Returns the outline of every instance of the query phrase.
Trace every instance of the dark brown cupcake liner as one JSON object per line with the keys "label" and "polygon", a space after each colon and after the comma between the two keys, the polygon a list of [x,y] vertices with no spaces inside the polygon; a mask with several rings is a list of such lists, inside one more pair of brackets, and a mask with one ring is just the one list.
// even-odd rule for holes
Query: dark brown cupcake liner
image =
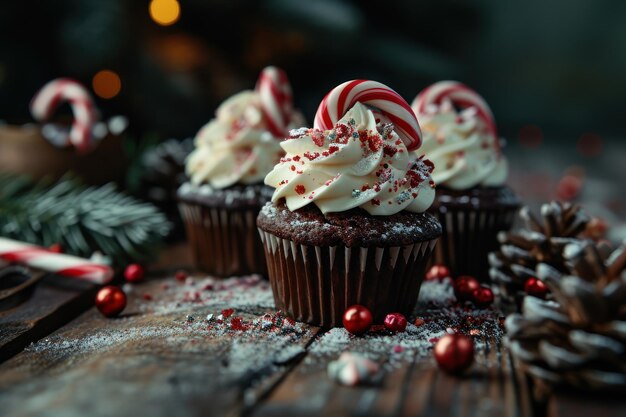
{"label": "dark brown cupcake liner", "polygon": [[300,245],[259,229],[265,249],[269,278],[277,308],[297,320],[326,328],[342,325],[342,316],[346,309],[355,304],[360,304],[369,308],[373,315],[375,323],[381,323],[387,313],[399,312],[409,316],[415,307],[426,266],[438,239],[425,241],[402,247],[353,247],[337,246],[327,247]]}
{"label": "dark brown cupcake liner", "polygon": [[256,218],[260,208],[246,208],[240,209],[208,207],[203,205],[184,201],[179,203],[179,208],[184,222],[195,267],[203,271],[219,277],[226,277],[256,273],[267,276],[267,271],[262,243],[257,233]]}
{"label": "dark brown cupcake liner", "polygon": [[499,231],[510,229],[514,223],[517,207],[505,207],[498,209],[487,209],[453,208],[445,206],[441,206],[434,212],[441,224],[443,231],[442,238],[435,250],[433,263],[447,265],[453,277],[461,275],[472,275],[482,282],[490,282],[489,273],[488,253],[498,249],[497,235]]}

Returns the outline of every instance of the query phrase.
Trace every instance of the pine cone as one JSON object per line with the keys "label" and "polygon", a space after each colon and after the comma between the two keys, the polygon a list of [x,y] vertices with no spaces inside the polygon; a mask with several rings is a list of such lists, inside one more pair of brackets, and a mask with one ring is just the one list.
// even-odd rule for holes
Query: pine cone
{"label": "pine cone", "polygon": [[147,200],[159,205],[175,203],[176,190],[184,181],[185,159],[193,149],[193,139],[188,138],[182,141],[171,139],[165,141],[144,153],[141,158],[141,164],[142,168],[141,177],[141,184]]}
{"label": "pine cone", "polygon": [[567,203],[553,202],[541,206],[541,220],[534,215],[527,206],[520,210],[520,216],[524,222],[524,228],[516,232],[500,232],[497,237],[501,245],[500,251],[489,253],[490,272],[491,280],[500,286],[500,292],[505,301],[516,303],[519,310],[524,294],[524,285],[527,279],[534,276],[536,268],[539,263],[545,263],[562,272],[567,270],[562,253],[564,246],[575,241],[585,229],[589,221],[589,217],[580,206]]}
{"label": "pine cone", "polygon": [[141,198],[152,203],[161,209],[173,223],[172,238],[182,237],[184,233],[177,206],[176,193],[180,185],[186,180],[185,171],[185,160],[194,147],[193,138],[188,138],[182,141],[170,139],[145,152],[141,157],[141,173],[139,179],[138,193]]}
{"label": "pine cone", "polygon": [[538,383],[537,387],[548,389],[555,385],[566,385],[584,389],[612,389],[626,391],[626,242],[606,258],[592,241],[579,241],[565,247],[563,251],[567,272],[563,273],[547,264],[539,264],[537,271],[538,277],[545,282],[552,292],[555,301],[548,301],[529,296],[524,299],[523,313],[510,315],[505,322],[511,353],[520,361],[522,368]]}

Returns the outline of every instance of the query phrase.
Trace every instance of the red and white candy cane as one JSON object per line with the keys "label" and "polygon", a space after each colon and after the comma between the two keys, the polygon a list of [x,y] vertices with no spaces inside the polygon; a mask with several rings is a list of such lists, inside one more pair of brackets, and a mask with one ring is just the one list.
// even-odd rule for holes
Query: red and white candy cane
{"label": "red and white candy cane", "polygon": [[396,132],[409,150],[415,150],[421,146],[421,131],[416,117],[408,103],[396,92],[382,83],[368,80],[353,80],[345,82],[331,90],[324,98],[318,108],[315,116],[314,127],[323,130],[332,129],[339,119],[352,107],[358,102],[376,108],[394,124]]}
{"label": "red and white candy cane", "polygon": [[283,138],[287,133],[293,111],[293,103],[292,90],[286,74],[282,69],[272,66],[267,66],[261,73],[257,82],[256,89],[260,96],[261,104],[268,126],[268,130],[275,136]]}
{"label": "red and white candy cane", "polygon": [[41,121],[48,120],[59,105],[64,102],[68,102],[72,109],[74,118],[69,135],[69,142],[81,152],[89,150],[93,144],[92,129],[98,118],[97,113],[91,96],[85,87],[76,81],[68,78],[59,78],[49,82],[40,90],[36,94],[31,102],[30,107],[31,113],[36,120]]}
{"label": "red and white candy cane", "polygon": [[113,274],[113,270],[108,265],[92,262],[86,259],[69,255],[56,253],[40,247],[4,238],[0,238],[0,259],[13,263],[18,263],[60,275],[84,280],[99,284],[104,284],[112,280]]}
{"label": "red and white candy cane", "polygon": [[450,100],[452,104],[463,109],[473,107],[476,111],[479,118],[484,122],[488,129],[495,139],[496,146],[499,146],[499,142],[494,118],[490,108],[484,99],[475,91],[462,83],[454,81],[441,81],[431,85],[418,94],[412,104],[412,108],[417,115],[428,113],[427,109],[432,105],[440,105],[444,99]]}

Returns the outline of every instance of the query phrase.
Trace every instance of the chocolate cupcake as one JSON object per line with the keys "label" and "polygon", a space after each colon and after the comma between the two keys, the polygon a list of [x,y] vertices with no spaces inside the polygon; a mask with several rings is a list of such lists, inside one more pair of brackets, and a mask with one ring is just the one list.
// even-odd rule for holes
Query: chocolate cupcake
{"label": "chocolate cupcake", "polygon": [[216,117],[200,130],[195,139],[196,147],[187,160],[186,171],[190,179],[178,189],[179,208],[184,222],[195,265],[201,270],[219,277],[224,277],[254,273],[267,274],[262,245],[256,229],[255,219],[261,207],[271,199],[272,190],[263,183],[263,179],[284,153],[279,144],[290,128],[304,124],[303,118],[292,106],[290,89],[283,71],[269,66],[262,73],[255,90],[240,92],[222,103],[217,110]]}
{"label": "chocolate cupcake", "polygon": [[453,276],[471,275],[484,282],[489,279],[488,253],[498,248],[497,235],[499,231],[511,229],[520,203],[513,190],[505,184],[508,172],[508,162],[502,154],[500,142],[491,111],[483,98],[463,84],[451,81],[442,81],[427,88],[417,96],[412,106],[422,127],[424,143],[418,153],[429,158],[435,166],[432,176],[437,186],[436,199],[430,211],[438,217],[443,227],[443,237],[435,252],[434,263],[448,265]]}
{"label": "chocolate cupcake", "polygon": [[[264,244],[270,281],[277,307],[297,320],[325,327],[341,325],[343,312],[354,304],[364,305],[372,312],[375,321],[381,323],[387,313],[394,312],[410,314],[415,306],[427,263],[442,229],[434,216],[425,212],[435,197],[430,175],[432,164],[408,151],[406,141],[412,146],[419,146],[419,127],[408,105],[397,94],[380,83],[359,80],[342,84],[330,92],[321,104],[316,117],[316,129],[301,129],[291,132],[290,138],[280,144],[287,154],[266,178],[265,183],[276,188],[271,202],[261,209],[257,222]],[[418,140],[398,136],[411,126]],[[379,118],[396,121],[401,128],[391,123],[377,122]],[[367,105],[375,101],[377,108],[374,113]]]}

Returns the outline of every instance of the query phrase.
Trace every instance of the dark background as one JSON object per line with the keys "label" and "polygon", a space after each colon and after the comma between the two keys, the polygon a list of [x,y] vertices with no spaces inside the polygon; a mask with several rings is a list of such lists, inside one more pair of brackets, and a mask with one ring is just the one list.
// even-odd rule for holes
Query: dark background
{"label": "dark background", "polygon": [[512,139],[529,123],[540,127],[545,140],[575,138],[588,131],[606,136],[623,134],[622,122],[626,108],[626,1],[475,1],[451,0],[428,1],[256,0],[180,0],[181,20],[166,28],[153,23],[148,12],[149,0],[76,0],[36,1],[3,1],[0,13],[0,118],[15,122],[28,120],[28,103],[34,92],[47,81],[58,76],[72,76],[89,85],[94,74],[104,68],[116,71],[122,80],[122,91],[116,98],[98,102],[106,111],[128,114],[135,129],[154,129],[175,135],[191,135],[210,118],[217,103],[238,90],[253,87],[258,71],[267,64],[276,64],[287,70],[295,90],[295,99],[310,120],[324,93],[340,82],[355,78],[373,78],[393,87],[410,101],[421,88],[440,79],[459,79],[481,92],[492,106],[503,135]]}
{"label": "dark background", "polygon": [[0,118],[12,124],[29,122],[28,104],[34,92],[53,77],[72,76],[90,86],[93,75],[104,68],[118,72],[122,83],[121,92],[111,100],[97,99],[104,115],[123,114],[129,117],[133,138],[152,132],[163,137],[190,137],[211,118],[218,103],[241,89],[253,88],[259,70],[270,63],[285,68],[292,82],[296,102],[310,122],[323,95],[338,83],[355,78],[373,78],[394,88],[410,102],[420,89],[440,79],[456,79],[468,84],[484,95],[493,109],[500,132],[507,140],[512,169],[511,182],[523,198],[547,199],[559,194],[558,187],[565,176],[573,176],[585,184],[583,196],[592,203],[606,201],[611,213],[624,213],[624,119],[626,112],[626,1],[611,1],[485,1],[443,0],[434,1],[280,0],[180,0],[181,17],[174,25],[163,27],[150,20],[148,0],[78,0],[36,1],[2,1],[0,8]]}

